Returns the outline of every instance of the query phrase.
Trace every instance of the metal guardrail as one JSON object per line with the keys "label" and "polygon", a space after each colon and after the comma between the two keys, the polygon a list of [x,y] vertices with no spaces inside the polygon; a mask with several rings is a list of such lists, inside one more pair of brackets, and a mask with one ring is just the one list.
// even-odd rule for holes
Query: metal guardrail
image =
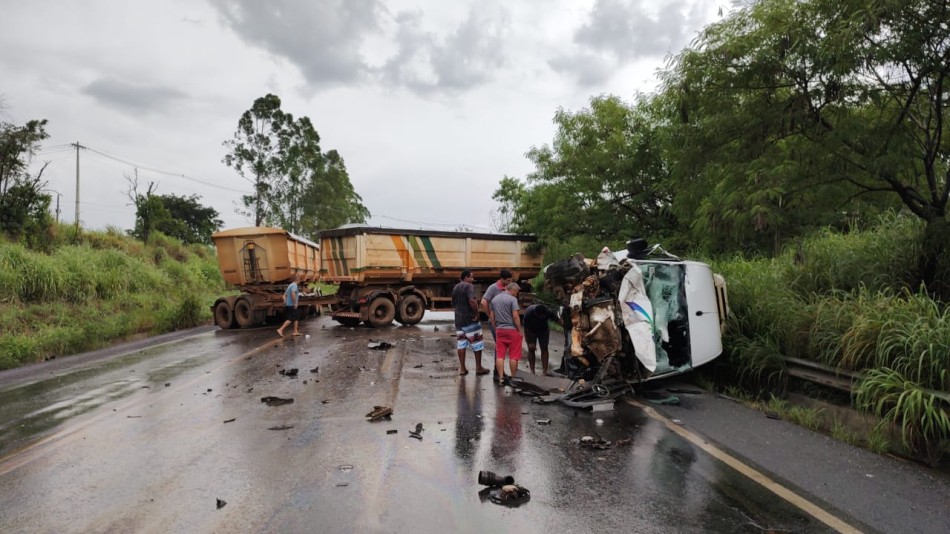
{"label": "metal guardrail", "polygon": [[[860,373],[837,369],[815,362],[785,356],[786,368],[786,373],[790,376],[818,384],[851,394],[853,386],[860,378]],[[928,389],[923,390],[947,403],[950,404],[950,393]]]}

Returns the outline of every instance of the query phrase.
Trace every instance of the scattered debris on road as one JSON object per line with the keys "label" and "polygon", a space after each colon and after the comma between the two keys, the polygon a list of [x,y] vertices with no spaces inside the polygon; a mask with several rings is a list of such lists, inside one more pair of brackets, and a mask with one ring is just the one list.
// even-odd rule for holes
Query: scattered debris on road
{"label": "scattered debris on road", "polygon": [[278,425],[280,426],[269,427],[268,430],[280,431],[287,430],[294,428],[294,425]]}
{"label": "scattered debris on road", "polygon": [[390,429],[386,431],[387,435],[396,434],[398,431],[395,429]]}
{"label": "scattered debris on road", "polygon": [[314,373],[318,373],[319,371],[319,367],[315,367],[309,370],[311,371],[309,372]]}
{"label": "scattered debris on road", "polygon": [[269,406],[279,406],[288,404],[292,404],[295,400],[292,398],[283,398],[272,396],[261,397],[261,402],[265,403]]}
{"label": "scattered debris on road", "polygon": [[372,411],[366,414],[365,417],[369,418],[369,422],[376,422],[385,419],[390,420],[393,412],[392,408],[384,406],[374,406]]}
{"label": "scattered debris on road", "polygon": [[226,506],[227,502],[217,497],[216,502],[216,509],[220,509]]}
{"label": "scattered debris on road", "polygon": [[522,486],[511,484],[492,489],[489,493],[489,497],[492,502],[496,504],[512,507],[516,507],[529,501],[530,499],[530,491]]}
{"label": "scattered debris on road", "polygon": [[418,440],[422,441],[422,438],[421,433],[424,431],[422,423],[417,423],[416,428],[415,426],[415,431],[411,431],[409,432],[409,436]]}
{"label": "scattered debris on road", "polygon": [[235,418],[229,418],[231,419],[224,420],[223,423],[228,423],[233,422],[237,419]]}
{"label": "scattered debris on road", "polygon": [[606,450],[612,448],[613,444],[611,442],[600,437],[584,436],[577,440],[581,447],[602,450]]}
{"label": "scattered debris on road", "polygon": [[543,425],[548,425],[551,423],[551,419],[539,419],[535,421],[538,423],[536,424]]}
{"label": "scattered debris on road", "polygon": [[514,484],[514,477],[509,475],[504,476],[500,476],[493,472],[482,470],[484,471],[479,471],[477,480],[480,485],[489,486],[495,486],[510,485]]}
{"label": "scattered debris on road", "polygon": [[293,368],[289,369],[280,369],[279,374],[289,377],[296,377],[298,373],[298,369],[296,368]]}
{"label": "scattered debris on road", "polygon": [[393,347],[394,345],[388,342],[384,341],[370,341],[367,346],[369,348],[375,350],[387,350]]}

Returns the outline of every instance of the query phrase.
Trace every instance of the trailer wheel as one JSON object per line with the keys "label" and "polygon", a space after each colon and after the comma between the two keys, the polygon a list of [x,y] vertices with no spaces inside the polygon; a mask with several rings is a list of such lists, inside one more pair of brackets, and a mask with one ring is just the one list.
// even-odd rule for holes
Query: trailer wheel
{"label": "trailer wheel", "polygon": [[227,300],[222,300],[217,302],[214,309],[214,316],[215,322],[221,329],[232,329],[235,325],[235,319],[233,311]]}
{"label": "trailer wheel", "polygon": [[398,307],[398,317],[400,322],[405,325],[414,325],[421,321],[424,315],[425,311],[424,301],[417,295],[412,294],[406,296],[400,300]]}
{"label": "trailer wheel", "polygon": [[237,323],[241,328],[247,328],[255,326],[259,323],[259,314],[256,313],[248,299],[240,298],[234,303],[234,316]]}
{"label": "trailer wheel", "polygon": [[371,302],[368,311],[368,322],[375,327],[382,327],[391,324],[395,316],[395,307],[394,302],[385,297],[378,297]]}

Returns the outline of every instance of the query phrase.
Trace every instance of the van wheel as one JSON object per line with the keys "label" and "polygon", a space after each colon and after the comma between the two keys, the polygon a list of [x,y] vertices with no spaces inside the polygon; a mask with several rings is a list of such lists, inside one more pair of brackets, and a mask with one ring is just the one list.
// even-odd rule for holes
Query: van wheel
{"label": "van wheel", "polygon": [[382,327],[391,324],[395,316],[395,306],[392,301],[385,297],[378,297],[371,302],[368,311],[368,322],[375,327]]}
{"label": "van wheel", "polygon": [[237,323],[241,328],[248,328],[257,325],[259,316],[253,309],[248,299],[240,298],[234,303],[234,316]]}
{"label": "van wheel", "polygon": [[232,329],[235,325],[235,319],[233,311],[227,300],[222,300],[217,302],[214,309],[214,316],[215,322],[221,329]]}
{"label": "van wheel", "polygon": [[400,322],[406,325],[414,325],[421,321],[424,315],[425,311],[424,301],[417,295],[408,295],[399,301],[398,314]]}

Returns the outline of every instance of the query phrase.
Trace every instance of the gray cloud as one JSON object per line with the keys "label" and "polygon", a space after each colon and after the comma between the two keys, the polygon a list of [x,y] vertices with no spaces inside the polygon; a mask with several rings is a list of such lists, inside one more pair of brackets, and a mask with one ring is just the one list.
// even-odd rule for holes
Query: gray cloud
{"label": "gray cloud", "polygon": [[[501,43],[509,24],[504,13],[489,14],[473,8],[458,27],[442,36],[423,30],[424,13],[420,10],[390,13],[380,0],[338,0],[314,2],[310,0],[284,0],[265,2],[254,0],[211,0],[226,25],[247,42],[288,60],[300,69],[308,83],[318,87],[359,82],[376,81],[391,87],[403,87],[420,94],[444,93],[457,94],[486,83],[504,62]],[[382,34],[384,18],[395,25],[392,53],[378,66],[370,66],[360,51],[368,38]]]}
{"label": "gray cloud", "polygon": [[318,85],[340,85],[362,80],[369,71],[360,49],[366,36],[379,28],[379,18],[384,9],[379,0],[272,0],[265,2],[257,0],[212,0],[211,4],[216,8],[227,26],[249,43],[264,49],[279,57],[286,58],[300,69],[308,82]]}
{"label": "gray cloud", "polygon": [[[654,13],[646,7],[654,4],[654,0],[597,0],[586,21],[574,31],[574,43],[580,51],[562,55],[550,61],[549,65],[556,71],[574,76],[581,85],[593,85],[609,77],[610,63],[616,68],[640,59],[659,57],[676,52],[688,43],[691,31],[702,24],[703,19],[700,7],[693,7],[685,0],[667,0]],[[600,57],[602,61],[596,62],[595,57]]]}
{"label": "gray cloud", "polygon": [[577,84],[583,87],[591,87],[603,85],[615,71],[614,62],[597,55],[582,53],[571,55],[561,55],[548,61],[548,65],[556,72],[574,77]]}
{"label": "gray cloud", "polygon": [[166,86],[152,85],[126,81],[113,78],[100,78],[83,87],[82,93],[92,97],[105,107],[116,107],[124,111],[140,113],[147,113],[167,109],[172,103],[185,97],[184,93]]}

